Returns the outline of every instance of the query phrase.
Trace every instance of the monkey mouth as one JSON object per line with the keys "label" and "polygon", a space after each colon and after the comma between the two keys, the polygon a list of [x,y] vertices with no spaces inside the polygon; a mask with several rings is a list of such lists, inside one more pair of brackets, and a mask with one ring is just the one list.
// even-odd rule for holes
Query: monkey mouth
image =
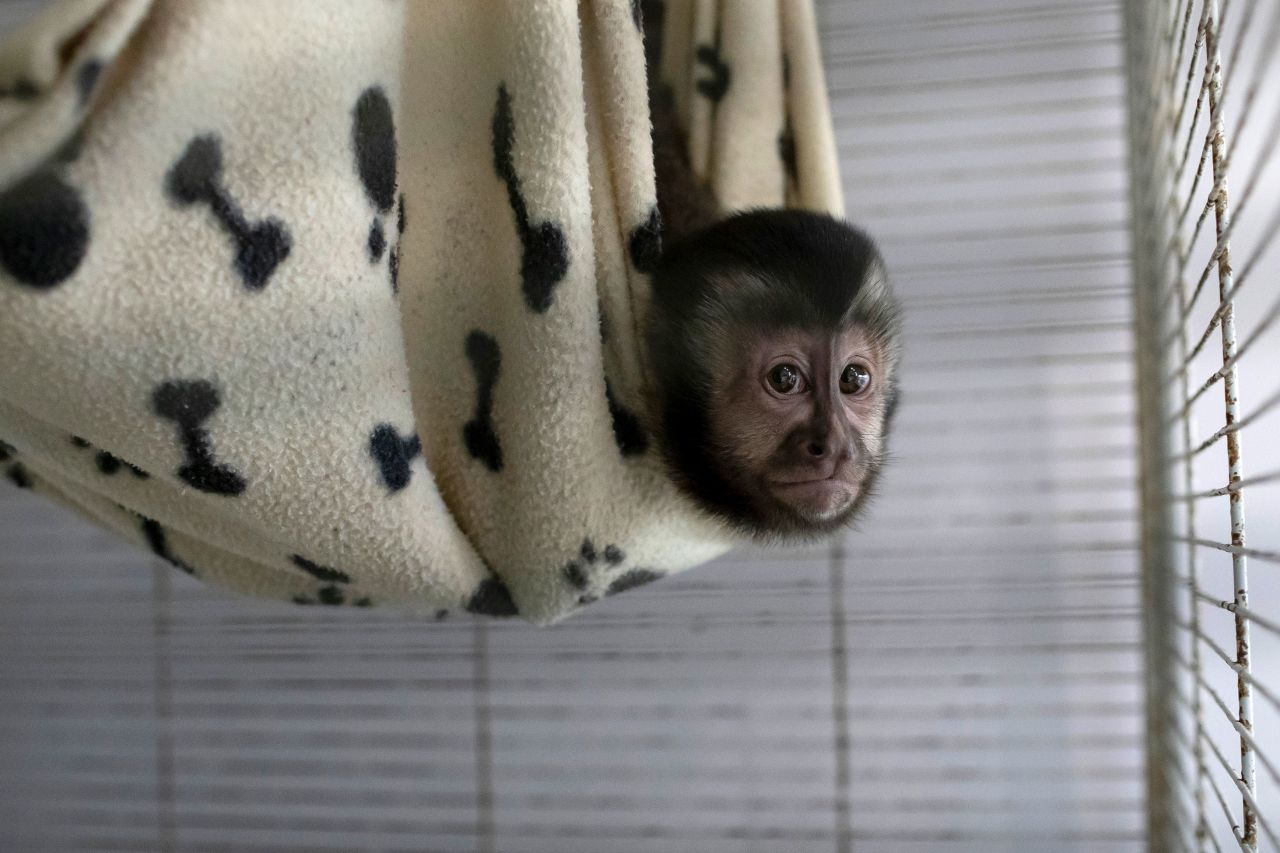
{"label": "monkey mouth", "polygon": [[834,472],[830,476],[793,481],[775,481],[772,485],[774,493],[786,503],[794,507],[811,510],[819,514],[830,512],[839,508],[851,499],[855,490],[850,482],[836,476]]}
{"label": "monkey mouth", "polygon": [[811,521],[823,521],[842,512],[856,500],[859,491],[858,484],[860,477],[851,476],[854,472],[839,460],[832,460],[826,463],[781,471],[769,481],[769,488],[774,498],[804,519]]}
{"label": "monkey mouth", "polygon": [[835,476],[835,471],[824,475],[814,476],[803,476],[792,478],[779,478],[771,481],[774,486],[784,486],[801,485],[821,482],[833,479]]}
{"label": "monkey mouth", "polygon": [[801,485],[832,480],[840,473],[840,466],[836,464],[821,466],[810,466],[797,469],[793,468],[769,480],[770,484],[774,486],[784,486]]}

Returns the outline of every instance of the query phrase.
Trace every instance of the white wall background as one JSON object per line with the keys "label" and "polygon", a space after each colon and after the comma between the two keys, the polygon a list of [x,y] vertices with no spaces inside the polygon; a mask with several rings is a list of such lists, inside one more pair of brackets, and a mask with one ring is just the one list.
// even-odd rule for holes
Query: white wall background
{"label": "white wall background", "polygon": [[[1141,673],[1137,596],[1135,449],[1122,39],[1119,0],[1065,4],[1049,0],[826,1],[818,6],[850,213],[880,239],[908,312],[908,350],[894,464],[870,518],[835,551],[742,554],[601,604],[555,630],[461,620],[429,624],[374,612],[333,612],[235,599],[202,587],[24,492],[0,490],[0,850],[81,850],[756,851],[893,853],[1023,851],[1135,851],[1143,848]],[[3,0],[0,23],[10,27],[38,3]],[[1275,375],[1259,354],[1251,386],[1275,388]],[[1275,418],[1245,441],[1267,446]]]}

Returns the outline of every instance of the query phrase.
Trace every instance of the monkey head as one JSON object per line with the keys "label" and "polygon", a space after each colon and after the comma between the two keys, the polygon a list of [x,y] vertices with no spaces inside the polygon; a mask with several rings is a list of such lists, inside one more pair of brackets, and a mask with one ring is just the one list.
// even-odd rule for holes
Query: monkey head
{"label": "monkey head", "polygon": [[830,533],[850,524],[868,499],[886,454],[886,434],[897,396],[899,312],[877,249],[865,234],[832,217],[803,211],[757,210],[732,216],[682,240],[665,253],[653,277],[653,298],[646,346],[654,377],[660,444],[675,481],[701,505],[736,528],[760,540],[800,540]]}

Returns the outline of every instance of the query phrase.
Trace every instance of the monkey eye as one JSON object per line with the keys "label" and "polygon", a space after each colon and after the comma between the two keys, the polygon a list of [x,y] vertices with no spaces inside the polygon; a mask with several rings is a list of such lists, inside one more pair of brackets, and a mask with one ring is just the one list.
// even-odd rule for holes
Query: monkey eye
{"label": "monkey eye", "polygon": [[782,394],[788,394],[797,390],[800,384],[800,375],[797,369],[789,364],[783,363],[775,366],[769,371],[766,378],[769,385],[775,392]]}
{"label": "monkey eye", "polygon": [[858,364],[848,364],[841,375],[840,384],[842,393],[852,395],[861,394],[871,383],[871,374],[866,368]]}

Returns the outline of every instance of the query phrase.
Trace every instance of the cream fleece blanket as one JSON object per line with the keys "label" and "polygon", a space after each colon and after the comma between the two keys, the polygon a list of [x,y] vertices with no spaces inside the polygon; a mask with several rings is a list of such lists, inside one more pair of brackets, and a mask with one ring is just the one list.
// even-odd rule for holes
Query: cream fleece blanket
{"label": "cream fleece blanket", "polygon": [[[379,605],[520,616],[539,624],[557,621],[589,602],[715,557],[733,544],[727,532],[680,496],[664,472],[651,435],[640,337],[659,240],[639,4],[616,0],[407,3],[384,0],[63,0],[0,50],[0,471],[130,538],[194,576],[243,592],[318,604]],[[668,2],[663,72],[688,127],[691,158],[728,207],[792,204],[840,212],[839,182],[809,0]]]}

